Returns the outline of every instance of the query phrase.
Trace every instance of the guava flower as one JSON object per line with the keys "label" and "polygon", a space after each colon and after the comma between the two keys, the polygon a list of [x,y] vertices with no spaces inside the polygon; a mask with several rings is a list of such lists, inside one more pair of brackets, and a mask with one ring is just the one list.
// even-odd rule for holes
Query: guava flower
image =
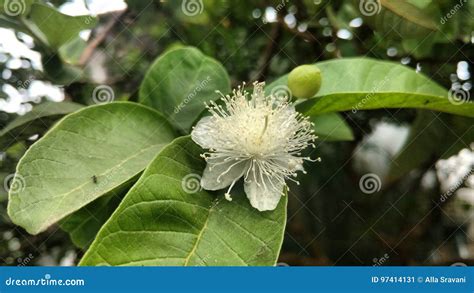
{"label": "guava flower", "polygon": [[193,141],[208,151],[201,155],[208,162],[200,182],[203,189],[210,190],[218,190],[228,187],[225,197],[228,201],[232,200],[230,193],[235,184],[240,178],[244,178],[244,190],[252,206],[260,211],[271,210],[275,209],[286,187],[286,179],[296,182],[297,171],[305,172],[303,168],[303,161],[315,161],[308,157],[303,157],[301,151],[310,146],[314,147],[313,141],[317,138],[314,134],[313,125],[308,118],[297,112],[291,103],[273,95],[265,96],[264,89],[265,83],[254,83],[254,89],[251,95],[241,87],[233,91],[232,95],[221,95],[222,106],[213,101],[206,105],[211,115],[201,119],[193,129],[191,135]]}

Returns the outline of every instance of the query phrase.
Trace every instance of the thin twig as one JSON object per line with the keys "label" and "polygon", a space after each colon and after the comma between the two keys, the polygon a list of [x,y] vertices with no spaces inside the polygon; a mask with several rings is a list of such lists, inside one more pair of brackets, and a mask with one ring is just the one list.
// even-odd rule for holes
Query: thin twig
{"label": "thin twig", "polygon": [[269,65],[279,41],[281,34],[281,26],[279,22],[273,24],[272,29],[270,34],[270,38],[265,48],[264,52],[262,56],[258,62],[259,68],[251,79],[254,80],[259,80],[265,77],[268,71]]}
{"label": "thin twig", "polygon": [[95,50],[105,39],[115,25],[126,11],[127,10],[121,10],[111,15],[111,19],[107,22],[102,30],[89,42],[87,46],[82,53],[79,60],[78,65],[83,66],[86,64],[93,54]]}
{"label": "thin twig", "polygon": [[308,31],[302,32],[297,29],[288,27],[288,26],[284,21],[284,19],[280,18],[279,17],[278,21],[283,27],[291,33],[301,38],[310,43],[317,42],[317,38],[312,34]]}

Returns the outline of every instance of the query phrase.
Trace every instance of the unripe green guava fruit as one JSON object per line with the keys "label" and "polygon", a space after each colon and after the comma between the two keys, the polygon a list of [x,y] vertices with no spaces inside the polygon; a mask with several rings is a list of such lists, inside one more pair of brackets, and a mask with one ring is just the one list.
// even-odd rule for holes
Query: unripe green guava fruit
{"label": "unripe green guava fruit", "polygon": [[313,97],[319,90],[321,86],[321,71],[317,66],[313,65],[302,65],[293,69],[290,73],[288,77],[288,86],[293,96],[297,98],[305,99]]}

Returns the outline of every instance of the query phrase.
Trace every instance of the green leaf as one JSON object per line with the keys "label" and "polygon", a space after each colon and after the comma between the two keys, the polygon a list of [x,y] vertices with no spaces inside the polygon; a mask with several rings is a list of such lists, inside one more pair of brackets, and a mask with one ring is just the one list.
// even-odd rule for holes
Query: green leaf
{"label": "green leaf", "polygon": [[230,83],[228,75],[222,65],[215,60],[206,56],[194,48],[188,47],[170,51],[158,58],[148,71],[140,87],[139,99],[141,103],[152,106],[164,114],[181,131],[188,132],[192,124],[195,120],[205,108],[204,103],[217,98],[216,90],[226,93],[230,91]]}
{"label": "green leaf", "polygon": [[46,5],[34,3],[31,7],[30,19],[32,23],[29,25],[33,25],[38,28],[40,32],[44,35],[44,38],[52,48],[57,49],[63,45],[75,39],[78,35],[80,31],[93,28],[97,22],[96,18],[91,16],[70,16],[61,13],[54,8]]}
{"label": "green leaf", "polygon": [[9,28],[20,32],[27,33],[27,31],[21,24],[18,20],[11,18],[9,18],[3,15],[0,15],[0,27],[5,28]]}
{"label": "green leaf", "polygon": [[213,193],[199,189],[199,179],[198,174],[202,173],[205,163],[199,156],[202,151],[189,137],[179,138],[162,150],[156,158],[147,168],[139,180],[129,192],[116,211],[100,231],[97,237],[81,261],[80,265],[184,265],[188,266],[207,265],[275,265],[282,242],[286,218],[286,209],[287,197],[283,197],[277,208],[270,212],[259,212],[251,207],[242,190],[233,192],[233,202],[225,200],[222,192]]}
{"label": "green leaf", "polygon": [[118,102],[88,107],[66,116],[28,150],[18,164],[15,180],[16,188],[10,190],[8,212],[13,222],[26,229],[29,233],[34,234],[44,231],[47,227],[79,209],[105,194],[121,186],[142,171],[165,144],[173,140],[174,134],[167,122],[159,113],[142,105],[126,102]]}
{"label": "green leaf", "polygon": [[87,205],[64,219],[60,221],[60,226],[64,231],[68,232],[73,243],[78,247],[83,249],[89,246],[92,242],[100,229],[117,207],[123,198],[125,193],[113,191],[112,192],[97,199]]}
{"label": "green leaf", "polygon": [[354,140],[354,136],[352,130],[341,115],[337,113],[329,113],[310,117],[310,120],[315,124],[315,134],[318,135],[318,138],[323,141],[349,141]]}
{"label": "green leaf", "polygon": [[62,60],[63,60],[69,64],[71,64],[78,65],[79,63],[80,58],[84,50],[87,46],[87,42],[80,37],[76,37],[71,41],[66,44],[59,49],[59,54]]}
{"label": "green leaf", "polygon": [[407,1],[389,0],[381,0],[379,1],[358,1],[360,11],[365,20],[379,33],[385,37],[393,37],[397,39],[408,38],[424,37],[438,30],[437,22],[439,14],[436,5],[427,6],[426,3],[411,3]]}
{"label": "green leaf", "polygon": [[76,111],[83,107],[82,105],[69,102],[46,102],[34,107],[33,110],[22,116],[17,117],[0,131],[0,149],[3,149],[20,140],[23,140],[36,134],[41,134],[47,130],[56,120],[66,114]]}
{"label": "green leaf", "polygon": [[77,67],[71,65],[64,62],[58,54],[54,53],[55,54],[49,55],[44,54],[41,58],[45,73],[50,80],[57,84],[68,85],[74,82],[80,81],[83,74],[83,70]]}
{"label": "green leaf", "polygon": [[[317,115],[330,112],[366,110],[384,108],[411,108],[426,109],[472,117],[474,117],[474,103],[469,102],[459,105],[451,103],[446,90],[428,78],[412,69],[396,63],[363,58],[348,58],[321,62],[316,64],[322,70],[322,86],[316,97],[305,101],[296,107],[299,111],[308,115]],[[269,89],[286,83],[287,75],[270,84]]]}

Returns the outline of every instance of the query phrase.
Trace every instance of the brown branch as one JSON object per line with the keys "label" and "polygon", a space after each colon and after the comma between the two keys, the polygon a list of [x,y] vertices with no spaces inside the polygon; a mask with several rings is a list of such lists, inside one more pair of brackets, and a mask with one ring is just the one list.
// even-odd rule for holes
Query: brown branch
{"label": "brown branch", "polygon": [[82,67],[87,63],[93,54],[96,48],[102,43],[113,28],[123,15],[125,14],[126,10],[120,10],[111,14],[111,18],[105,25],[101,31],[89,42],[87,46],[82,53],[77,64]]}
{"label": "brown branch", "polygon": [[262,56],[258,62],[258,69],[251,79],[254,80],[259,80],[264,79],[266,74],[267,74],[270,62],[274,54],[280,38],[281,34],[281,26],[278,22],[272,25],[272,29],[270,33],[270,38],[265,48],[264,52]]}
{"label": "brown branch", "polygon": [[295,35],[310,43],[317,42],[317,38],[312,34],[308,31],[304,32],[301,32],[297,29],[288,27],[288,26],[281,17],[280,19],[279,17],[278,21],[286,30]]}

